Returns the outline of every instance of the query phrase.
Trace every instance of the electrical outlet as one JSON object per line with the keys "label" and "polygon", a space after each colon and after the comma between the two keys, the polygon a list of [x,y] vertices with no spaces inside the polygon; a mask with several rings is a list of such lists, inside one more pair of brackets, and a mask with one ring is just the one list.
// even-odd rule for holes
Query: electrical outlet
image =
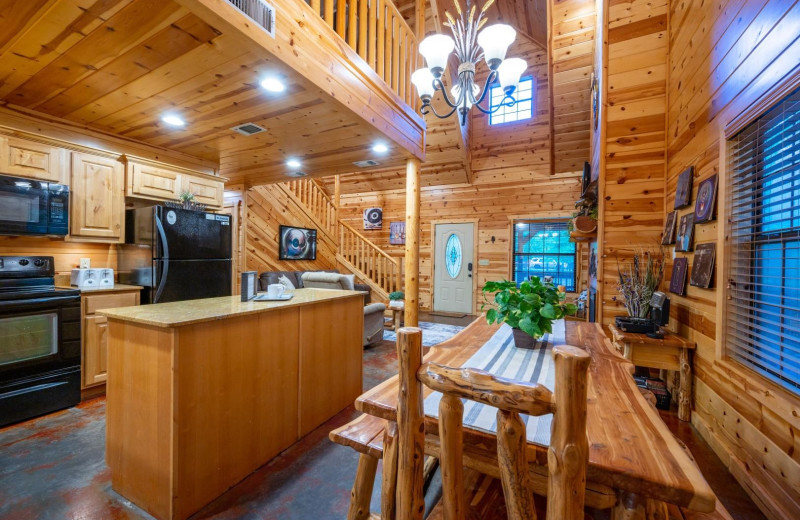
{"label": "electrical outlet", "polygon": [[79,268],[82,269],[86,269],[90,268],[90,258],[80,258]]}

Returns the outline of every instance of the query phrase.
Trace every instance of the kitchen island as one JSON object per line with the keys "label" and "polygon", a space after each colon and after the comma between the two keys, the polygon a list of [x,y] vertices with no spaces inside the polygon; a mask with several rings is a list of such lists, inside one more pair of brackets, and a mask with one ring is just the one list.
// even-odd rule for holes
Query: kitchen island
{"label": "kitchen island", "polygon": [[107,317],[109,325],[106,456],[111,472],[113,489],[159,519],[185,519],[355,400],[362,390],[363,295],[359,292],[318,289],[297,289],[292,299],[284,302],[241,302],[239,296],[110,309],[97,312]]}

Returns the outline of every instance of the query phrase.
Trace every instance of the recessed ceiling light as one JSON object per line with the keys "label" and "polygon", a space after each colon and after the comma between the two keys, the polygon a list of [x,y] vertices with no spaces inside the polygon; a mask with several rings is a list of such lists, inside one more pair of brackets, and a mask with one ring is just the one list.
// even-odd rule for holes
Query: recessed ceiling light
{"label": "recessed ceiling light", "polygon": [[274,77],[269,77],[262,80],[260,84],[266,90],[270,92],[276,92],[274,93],[282,92],[286,89],[286,85],[280,80]]}
{"label": "recessed ceiling light", "polygon": [[376,143],[372,148],[373,151],[377,153],[385,153],[389,151],[389,147],[386,144],[382,143]]}
{"label": "recessed ceiling light", "polygon": [[165,123],[171,126],[176,127],[184,127],[186,123],[182,118],[174,114],[166,114],[160,119]]}
{"label": "recessed ceiling light", "polygon": [[299,160],[295,159],[289,159],[286,163],[287,166],[291,168],[298,168],[301,166],[301,162]]}

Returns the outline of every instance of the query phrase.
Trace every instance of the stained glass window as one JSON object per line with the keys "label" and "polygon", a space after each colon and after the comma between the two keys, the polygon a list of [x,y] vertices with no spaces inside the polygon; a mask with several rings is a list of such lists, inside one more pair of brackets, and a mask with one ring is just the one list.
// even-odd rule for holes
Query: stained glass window
{"label": "stained glass window", "polygon": [[445,251],[446,268],[450,277],[454,279],[460,274],[462,263],[462,246],[460,240],[456,234],[451,234],[446,242]]}

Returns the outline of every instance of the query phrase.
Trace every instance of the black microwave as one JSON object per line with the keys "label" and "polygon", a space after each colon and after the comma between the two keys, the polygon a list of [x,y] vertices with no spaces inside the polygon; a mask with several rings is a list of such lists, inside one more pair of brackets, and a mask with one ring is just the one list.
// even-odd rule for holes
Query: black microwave
{"label": "black microwave", "polygon": [[69,196],[69,187],[64,185],[22,178],[0,175],[0,235],[39,235],[64,236],[68,234]]}

